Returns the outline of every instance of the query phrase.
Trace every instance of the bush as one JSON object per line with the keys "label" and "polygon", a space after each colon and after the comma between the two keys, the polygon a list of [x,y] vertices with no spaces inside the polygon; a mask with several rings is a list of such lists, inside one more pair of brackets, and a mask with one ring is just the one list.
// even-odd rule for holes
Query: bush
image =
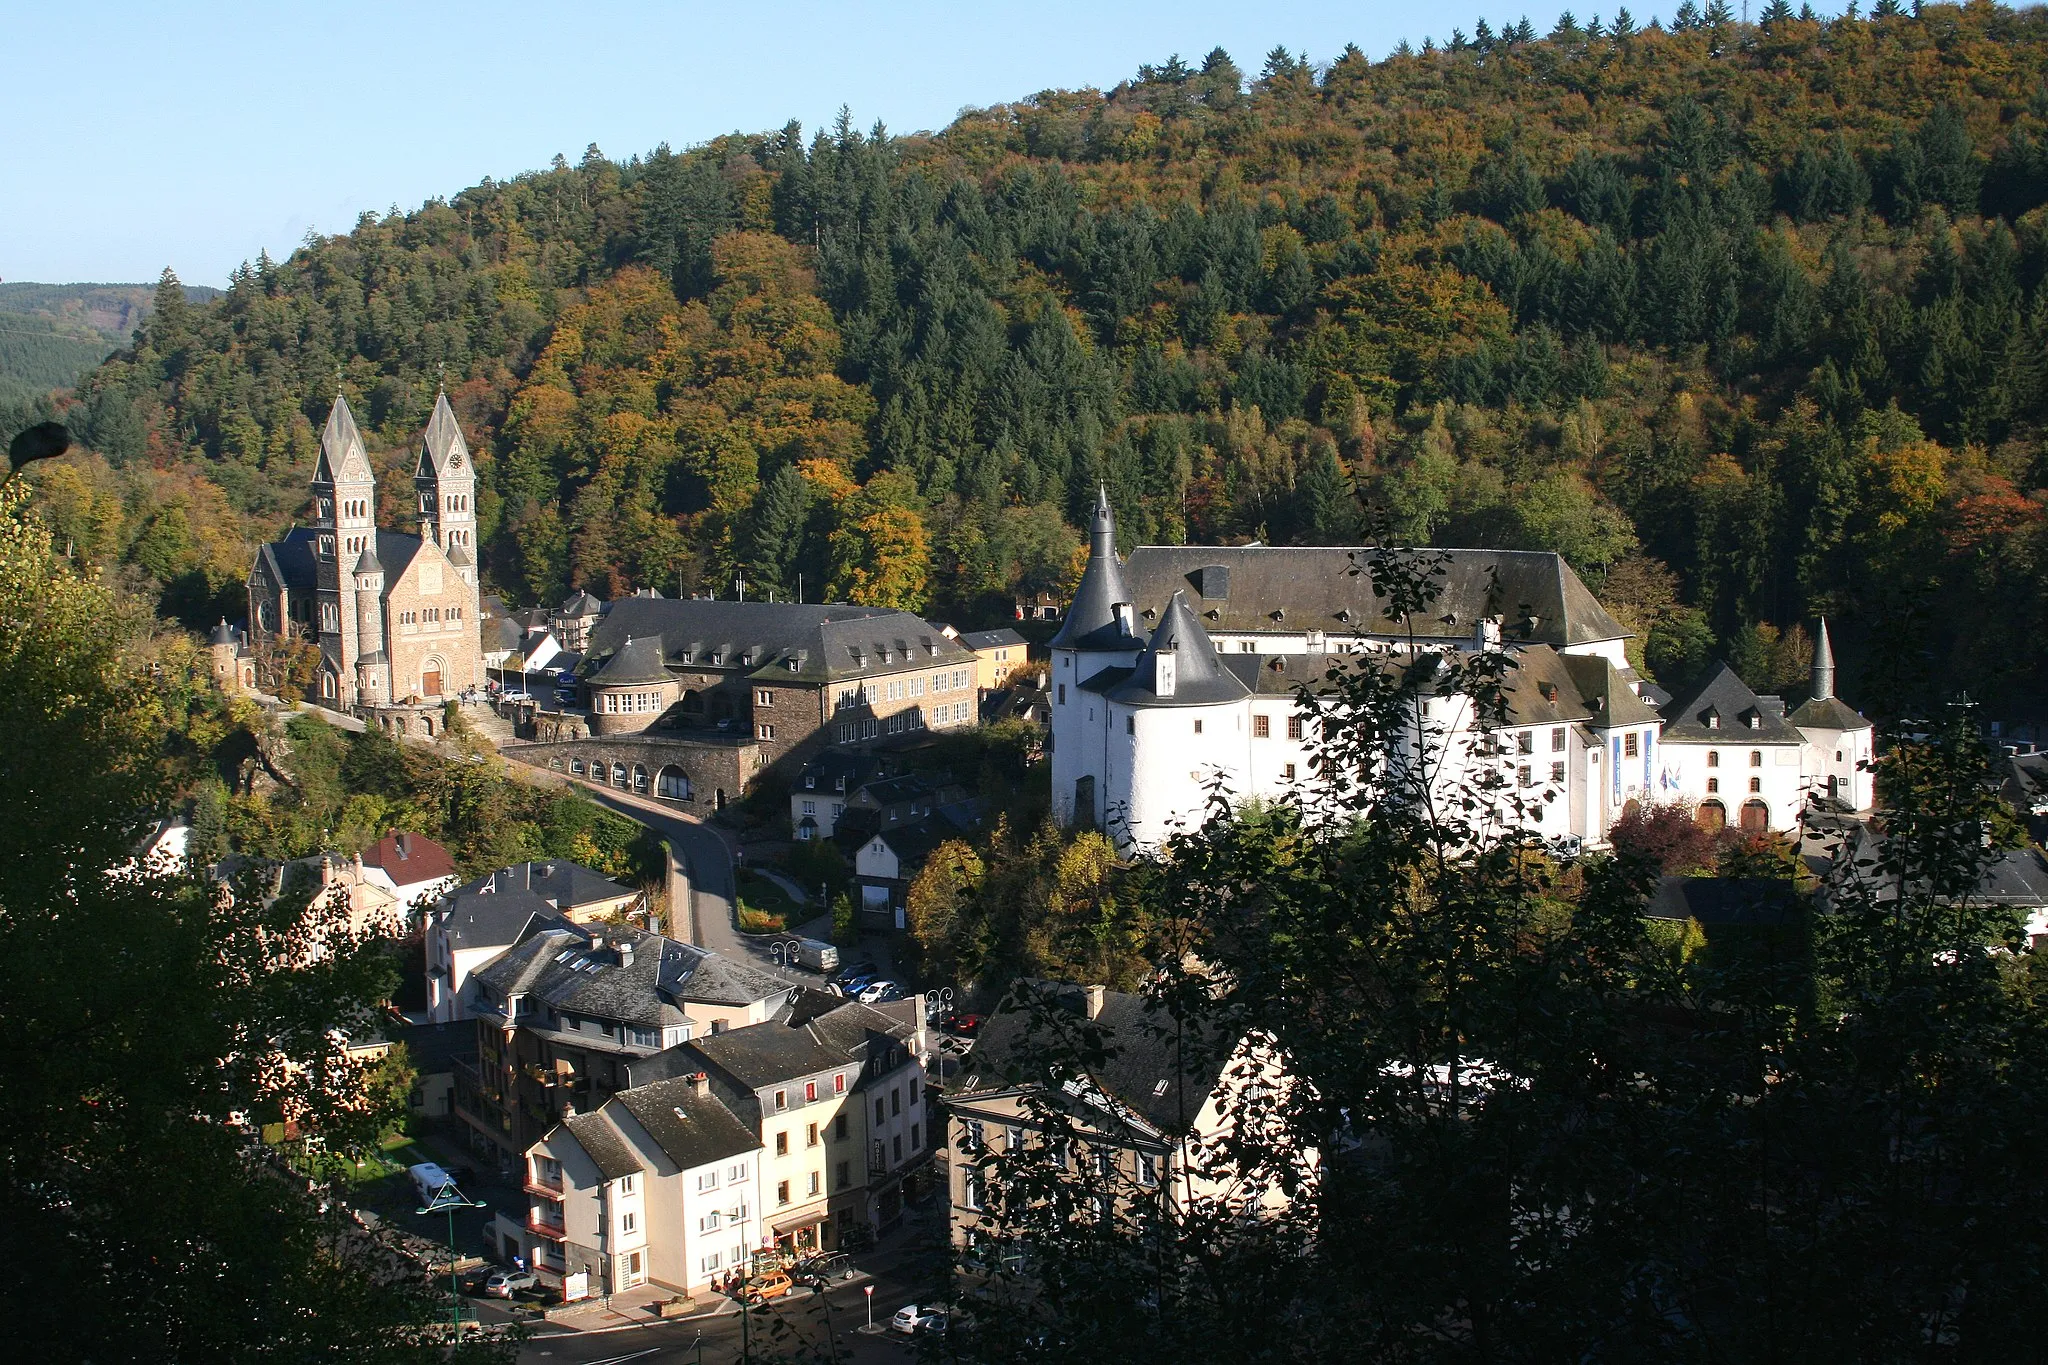
{"label": "bush", "polygon": [[771,934],[784,932],[786,925],[785,916],[756,909],[742,902],[738,909],[738,926],[741,933],[756,934]]}

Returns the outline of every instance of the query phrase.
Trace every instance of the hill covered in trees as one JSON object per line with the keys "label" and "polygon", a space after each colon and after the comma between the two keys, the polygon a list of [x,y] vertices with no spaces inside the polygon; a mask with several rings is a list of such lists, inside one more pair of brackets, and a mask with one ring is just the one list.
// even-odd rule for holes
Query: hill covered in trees
{"label": "hill covered in trees", "polygon": [[252,538],[300,515],[319,424],[339,378],[382,462],[386,525],[404,520],[410,445],[443,378],[479,449],[487,575],[520,601],[644,586],[839,595],[977,620],[1072,574],[1082,508],[1105,482],[1127,541],[1339,541],[1366,535],[1560,550],[1638,631],[1646,667],[1676,685],[1718,650],[1760,686],[1793,683],[1803,666],[1800,622],[1829,613],[1858,699],[1889,711],[1961,685],[2012,713],[2048,673],[2042,572],[2048,411],[2048,16],[1983,3],[1820,20],[1775,0],[1753,27],[1686,3],[1673,24],[1487,25],[1374,62],[1352,48],[1321,64],[1276,48],[1254,76],[1223,53],[1147,67],[1112,91],[1055,91],[965,114],[938,134],[786,129],[614,161],[599,153],[384,217],[238,271],[220,300],[192,307],[168,277],[140,342],[87,377],[66,416],[94,453],[44,476],[42,506],[78,553],[132,566],[190,620],[233,608]]}

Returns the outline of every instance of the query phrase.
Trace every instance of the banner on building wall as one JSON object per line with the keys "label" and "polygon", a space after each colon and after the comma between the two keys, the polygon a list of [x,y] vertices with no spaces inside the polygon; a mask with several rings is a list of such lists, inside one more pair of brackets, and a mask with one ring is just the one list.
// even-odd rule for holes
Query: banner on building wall
{"label": "banner on building wall", "polygon": [[1643,733],[1642,744],[1643,770],[1643,793],[1646,799],[1650,798],[1655,789],[1653,785],[1653,750],[1655,743],[1654,731],[1647,730]]}
{"label": "banner on building wall", "polygon": [[1610,767],[1612,790],[1611,804],[1617,807],[1621,805],[1623,797],[1622,739],[1617,733],[1611,737],[1612,754]]}

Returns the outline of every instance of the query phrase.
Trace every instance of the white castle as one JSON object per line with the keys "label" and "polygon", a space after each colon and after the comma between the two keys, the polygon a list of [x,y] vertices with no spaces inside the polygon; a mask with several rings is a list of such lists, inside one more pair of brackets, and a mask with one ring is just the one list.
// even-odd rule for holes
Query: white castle
{"label": "white castle", "polygon": [[1667,700],[1629,667],[1627,634],[1558,554],[1525,551],[1451,550],[1430,616],[1389,621],[1357,548],[1145,546],[1120,559],[1106,494],[1094,512],[1088,565],[1051,649],[1053,808],[1062,824],[1109,830],[1126,849],[1157,849],[1175,830],[1199,827],[1218,783],[1233,801],[1280,798],[1310,779],[1316,721],[1297,701],[1297,684],[1317,688],[1330,668],[1365,654],[1406,658],[1413,652],[1504,651],[1508,656],[1505,721],[1482,729],[1459,697],[1430,703],[1422,722],[1446,783],[1470,773],[1474,763],[1497,764],[1513,801],[1502,814],[1532,834],[1587,848],[1605,845],[1610,827],[1634,806],[1683,802],[1710,829],[1791,830],[1810,803],[1853,814],[1872,805],[1872,726],[1833,695],[1833,659],[1824,620],[1816,643],[1811,699],[1787,715],[1782,699],[1755,694],[1723,663],[1679,700]]}

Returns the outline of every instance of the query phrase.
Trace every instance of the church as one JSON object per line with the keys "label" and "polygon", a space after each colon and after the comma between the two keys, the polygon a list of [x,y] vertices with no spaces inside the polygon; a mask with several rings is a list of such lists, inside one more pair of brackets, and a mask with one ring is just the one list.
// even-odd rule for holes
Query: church
{"label": "church", "polygon": [[1419,721],[1435,757],[1431,783],[1448,789],[1492,769],[1499,798],[1484,817],[1566,848],[1603,847],[1615,822],[1647,805],[1682,804],[1709,828],[1790,831],[1813,800],[1847,814],[1870,809],[1871,725],[1833,695],[1833,663],[1824,621],[1815,652],[1812,698],[1788,715],[1781,699],[1757,696],[1722,664],[1675,703],[1630,668],[1625,648],[1629,635],[1556,553],[1450,549],[1429,611],[1390,622],[1357,548],[1138,546],[1126,561],[1115,552],[1114,517],[1104,495],[1094,511],[1088,562],[1050,653],[1052,806],[1062,824],[1109,831],[1126,851],[1157,849],[1176,831],[1200,825],[1218,784],[1233,802],[1305,794],[1317,748],[1316,719],[1298,702],[1297,687],[1318,688],[1331,667],[1362,662],[1404,667],[1482,650],[1506,653],[1505,715],[1481,726],[1465,697],[1432,698]]}
{"label": "church", "polygon": [[437,712],[447,698],[486,683],[481,651],[480,596],[475,535],[475,470],[454,413],[442,391],[421,439],[415,463],[416,533],[377,527],[375,477],[357,426],[345,398],[338,394],[323,431],[313,476],[314,522],[259,548],[248,581],[250,632],[258,641],[290,634],[318,643],[320,658],[314,701],[331,709],[356,714],[402,733],[413,720],[427,733],[438,732]]}

